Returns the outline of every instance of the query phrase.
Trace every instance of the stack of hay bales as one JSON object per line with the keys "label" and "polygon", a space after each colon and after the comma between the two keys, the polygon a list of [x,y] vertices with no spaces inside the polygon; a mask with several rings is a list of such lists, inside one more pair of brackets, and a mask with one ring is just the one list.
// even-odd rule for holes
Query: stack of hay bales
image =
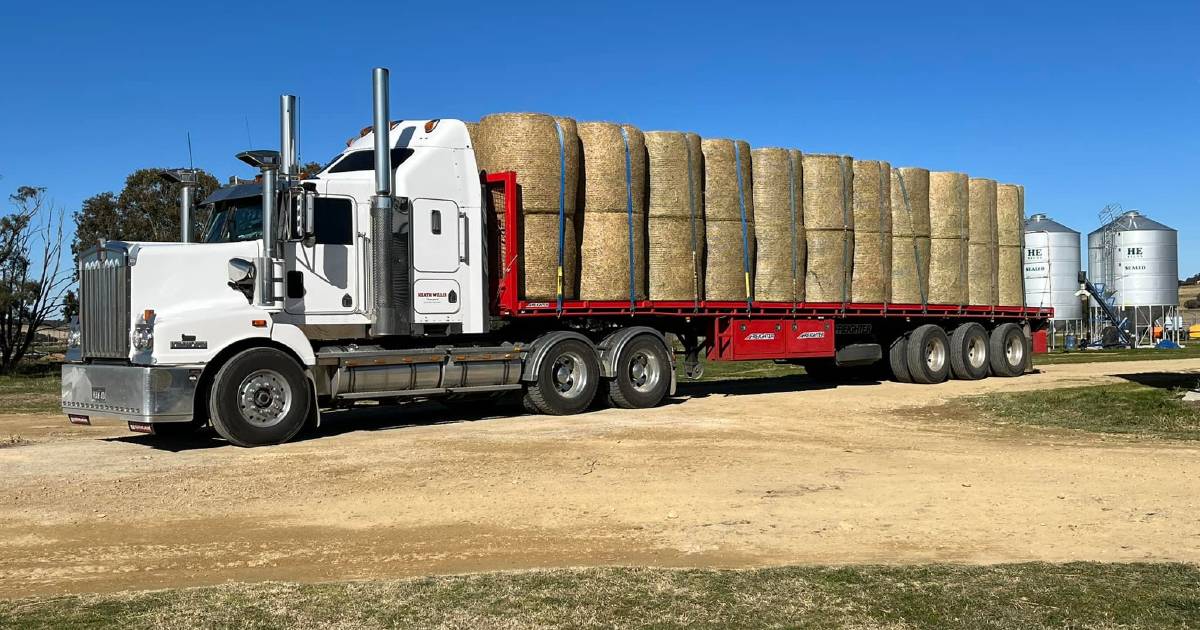
{"label": "stack of hay bales", "polygon": [[854,256],[851,293],[851,301],[858,303],[885,303],[890,299],[892,275],[892,255],[891,172],[890,164],[884,161],[870,160],[854,160],[853,165],[853,196]]}
{"label": "stack of hay bales", "polygon": [[902,167],[892,170],[891,189],[892,230],[893,237],[892,254],[892,285],[891,302],[902,304],[926,304],[928,300],[931,240],[930,235],[929,174],[926,169],[913,167]]}
{"label": "stack of hay bales", "polygon": [[[489,172],[516,171],[520,187],[519,199],[522,231],[517,241],[523,245],[520,294],[521,298],[533,300],[554,300],[558,294],[560,211],[561,204],[564,239],[562,250],[562,291],[564,299],[575,299],[578,294],[578,253],[575,214],[580,150],[575,120],[532,113],[507,113],[486,116],[479,123],[476,151],[479,167]],[[504,224],[502,191],[494,189],[489,204],[494,209],[493,242],[503,244]],[[506,253],[499,251],[490,263],[499,270]],[[560,130],[563,143],[560,155]]]}
{"label": "stack of hay bales", "polygon": [[997,189],[997,258],[998,262],[997,279],[997,305],[1006,306],[1024,306],[1023,265],[1023,242],[1024,192],[1023,187],[1012,184],[998,184]]}
{"label": "stack of hay bales", "polygon": [[997,267],[998,263],[997,240],[997,185],[994,180],[972,177],[969,181],[968,258],[968,276],[969,296],[968,300],[971,305],[988,306],[996,306],[998,301]]}
{"label": "stack of hay bales", "polygon": [[706,258],[704,288],[706,300],[717,301],[751,300],[755,254],[751,156],[748,143],[739,140],[717,139],[704,139],[701,144],[704,161],[704,204],[705,210]]}
{"label": "stack of hay bales", "polygon": [[782,302],[796,302],[805,300],[805,238],[803,218],[802,175],[802,157],[799,151],[779,148],[763,148],[752,150],[753,191],[757,258],[755,268],[754,296],[756,300]]}
{"label": "stack of hay bales", "polygon": [[697,134],[663,131],[645,133],[648,162],[648,293],[651,300],[682,300],[695,301],[703,299],[705,239],[703,157],[700,138]]}
{"label": "stack of hay bales", "polygon": [[954,172],[930,172],[929,180],[930,235],[931,239],[928,301],[933,304],[954,305],[966,305],[969,297],[967,272],[969,181],[967,174]]}
{"label": "stack of hay bales", "polygon": [[850,300],[850,287],[854,253],[854,217],[852,210],[853,166],[850,156],[826,154],[804,154],[803,159],[803,200],[806,243],[806,265],[805,298],[807,302],[846,302]]}
{"label": "stack of hay bales", "polygon": [[642,132],[631,126],[600,122],[584,122],[577,126],[583,157],[578,191],[577,220],[582,222],[582,237],[580,241],[580,257],[579,300],[645,300],[647,295],[646,252],[646,148]]}

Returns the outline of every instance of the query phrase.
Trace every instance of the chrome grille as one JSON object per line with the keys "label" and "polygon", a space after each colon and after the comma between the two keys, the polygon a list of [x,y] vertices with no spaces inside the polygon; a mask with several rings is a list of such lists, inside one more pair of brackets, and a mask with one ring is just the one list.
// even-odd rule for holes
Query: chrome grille
{"label": "chrome grille", "polygon": [[128,256],[123,248],[111,243],[94,248],[82,254],[80,262],[80,323],[82,357],[87,358],[126,359],[130,354],[130,305]]}

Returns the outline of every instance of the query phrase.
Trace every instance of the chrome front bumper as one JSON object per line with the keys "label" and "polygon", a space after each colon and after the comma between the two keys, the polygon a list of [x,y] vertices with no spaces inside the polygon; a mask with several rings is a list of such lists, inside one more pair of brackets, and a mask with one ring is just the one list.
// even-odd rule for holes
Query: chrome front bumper
{"label": "chrome front bumper", "polygon": [[133,423],[165,423],[190,421],[193,416],[193,403],[201,371],[201,366],[165,367],[151,367],[93,364],[63,364],[62,369],[62,409],[74,422],[89,423],[96,418],[110,418]]}

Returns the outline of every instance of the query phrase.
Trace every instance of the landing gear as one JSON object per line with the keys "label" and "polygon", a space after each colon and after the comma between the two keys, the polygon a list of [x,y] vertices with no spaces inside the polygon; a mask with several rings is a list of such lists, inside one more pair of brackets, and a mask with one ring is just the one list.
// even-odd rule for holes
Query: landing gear
{"label": "landing gear", "polygon": [[209,401],[211,421],[216,432],[232,444],[245,447],[282,443],[294,437],[303,427],[309,412],[310,400],[307,382],[299,364],[290,356],[279,350],[271,348],[250,348],[232,357],[218,371],[214,378]]}
{"label": "landing gear", "polygon": [[568,415],[583,412],[595,398],[600,382],[600,368],[595,351],[586,343],[577,339],[566,339],[553,344],[540,360],[537,379],[527,386],[523,400],[524,405],[530,412],[554,415]]}

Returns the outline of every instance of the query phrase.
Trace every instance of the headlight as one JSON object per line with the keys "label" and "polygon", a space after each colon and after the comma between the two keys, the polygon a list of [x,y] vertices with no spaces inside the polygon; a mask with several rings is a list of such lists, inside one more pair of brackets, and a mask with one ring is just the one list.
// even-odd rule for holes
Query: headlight
{"label": "headlight", "polygon": [[152,350],[153,346],[154,335],[152,326],[149,324],[140,323],[135,326],[135,329],[132,335],[132,340],[134,348],[140,351]]}

